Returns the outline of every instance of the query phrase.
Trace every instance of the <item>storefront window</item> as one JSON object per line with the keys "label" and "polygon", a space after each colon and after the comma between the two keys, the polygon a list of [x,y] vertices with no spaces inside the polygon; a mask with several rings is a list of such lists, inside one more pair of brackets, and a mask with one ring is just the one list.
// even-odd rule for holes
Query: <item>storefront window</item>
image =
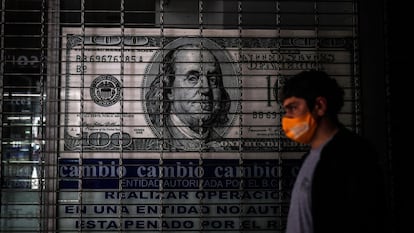
{"label": "storefront window", "polygon": [[1,45],[1,124],[1,229],[10,232],[94,232],[98,231],[147,232],[171,231],[214,232],[283,232],[291,189],[299,164],[299,157],[307,147],[288,141],[281,132],[280,121],[282,111],[276,97],[285,79],[302,69],[323,69],[336,78],[346,91],[346,105],[340,119],[351,129],[358,130],[360,126],[356,12],[355,2],[320,1],[207,1],[63,0],[59,1],[31,0],[4,0],[2,4]]}

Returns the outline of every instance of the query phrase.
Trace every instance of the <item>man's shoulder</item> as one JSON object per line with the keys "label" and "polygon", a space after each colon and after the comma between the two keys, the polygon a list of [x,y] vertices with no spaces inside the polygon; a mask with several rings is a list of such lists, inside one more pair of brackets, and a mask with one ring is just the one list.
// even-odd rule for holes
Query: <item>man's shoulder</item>
{"label": "man's shoulder", "polygon": [[[344,144],[348,145],[352,143],[352,145],[366,147],[364,146],[370,147],[372,146],[370,142],[367,139],[353,131],[350,130],[350,129],[343,127],[344,128],[340,128],[336,135],[333,137],[332,142],[335,142],[340,144]],[[352,150],[353,149],[357,149],[358,148],[353,146]]]}
{"label": "man's shoulder", "polygon": [[368,159],[366,160],[377,158],[378,154],[375,148],[371,142],[366,138],[346,128],[341,128],[338,132],[326,146],[324,149],[330,154],[335,153],[337,159],[342,157],[344,159],[353,159],[351,158],[362,160]]}

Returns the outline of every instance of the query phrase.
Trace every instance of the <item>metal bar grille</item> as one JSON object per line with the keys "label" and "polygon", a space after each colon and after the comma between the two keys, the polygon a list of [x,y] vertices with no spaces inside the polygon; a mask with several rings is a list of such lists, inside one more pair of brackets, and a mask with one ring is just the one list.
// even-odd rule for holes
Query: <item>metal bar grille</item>
{"label": "metal bar grille", "polygon": [[295,177],[301,154],[307,148],[286,139],[280,129],[281,109],[276,98],[278,90],[289,76],[303,69],[323,69],[336,78],[346,91],[346,105],[340,117],[346,126],[356,131],[360,129],[360,95],[357,32],[358,25],[356,1],[296,1],[162,0],[156,1],[110,0],[64,0],[56,1],[34,0],[3,0],[1,7],[1,123],[1,211],[0,228],[2,232],[225,232],[283,232],[292,183]]}

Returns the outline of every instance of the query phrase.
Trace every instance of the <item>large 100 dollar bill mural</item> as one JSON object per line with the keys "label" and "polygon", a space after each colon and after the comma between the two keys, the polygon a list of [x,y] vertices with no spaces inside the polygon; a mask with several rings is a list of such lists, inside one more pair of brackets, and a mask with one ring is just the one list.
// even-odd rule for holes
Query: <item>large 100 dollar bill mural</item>
{"label": "large 100 dollar bill mural", "polygon": [[[284,80],[293,74],[306,69],[324,69],[343,85],[349,98],[355,87],[353,59],[353,40],[344,32],[320,32],[316,36],[315,31],[235,30],[178,30],[85,28],[63,28],[62,52],[61,105],[61,151],[59,156],[60,202],[60,229],[78,231],[114,230],[131,231],[221,231],[248,232],[283,231],[290,189],[298,165],[297,158],[306,147],[292,142],[284,137],[280,127],[281,108],[277,101],[277,93]],[[341,118],[350,127],[355,122],[354,101],[349,101]]]}

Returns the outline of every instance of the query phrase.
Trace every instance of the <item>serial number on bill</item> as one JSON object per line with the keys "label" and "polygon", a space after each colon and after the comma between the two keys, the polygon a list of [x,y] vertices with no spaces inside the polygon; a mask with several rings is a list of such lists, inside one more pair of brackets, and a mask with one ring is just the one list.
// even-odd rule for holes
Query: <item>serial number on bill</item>
{"label": "serial number on bill", "polygon": [[143,61],[142,56],[128,55],[121,56],[119,55],[92,55],[88,56],[86,55],[82,56],[80,55],[76,55],[76,61],[79,62],[141,62]]}

